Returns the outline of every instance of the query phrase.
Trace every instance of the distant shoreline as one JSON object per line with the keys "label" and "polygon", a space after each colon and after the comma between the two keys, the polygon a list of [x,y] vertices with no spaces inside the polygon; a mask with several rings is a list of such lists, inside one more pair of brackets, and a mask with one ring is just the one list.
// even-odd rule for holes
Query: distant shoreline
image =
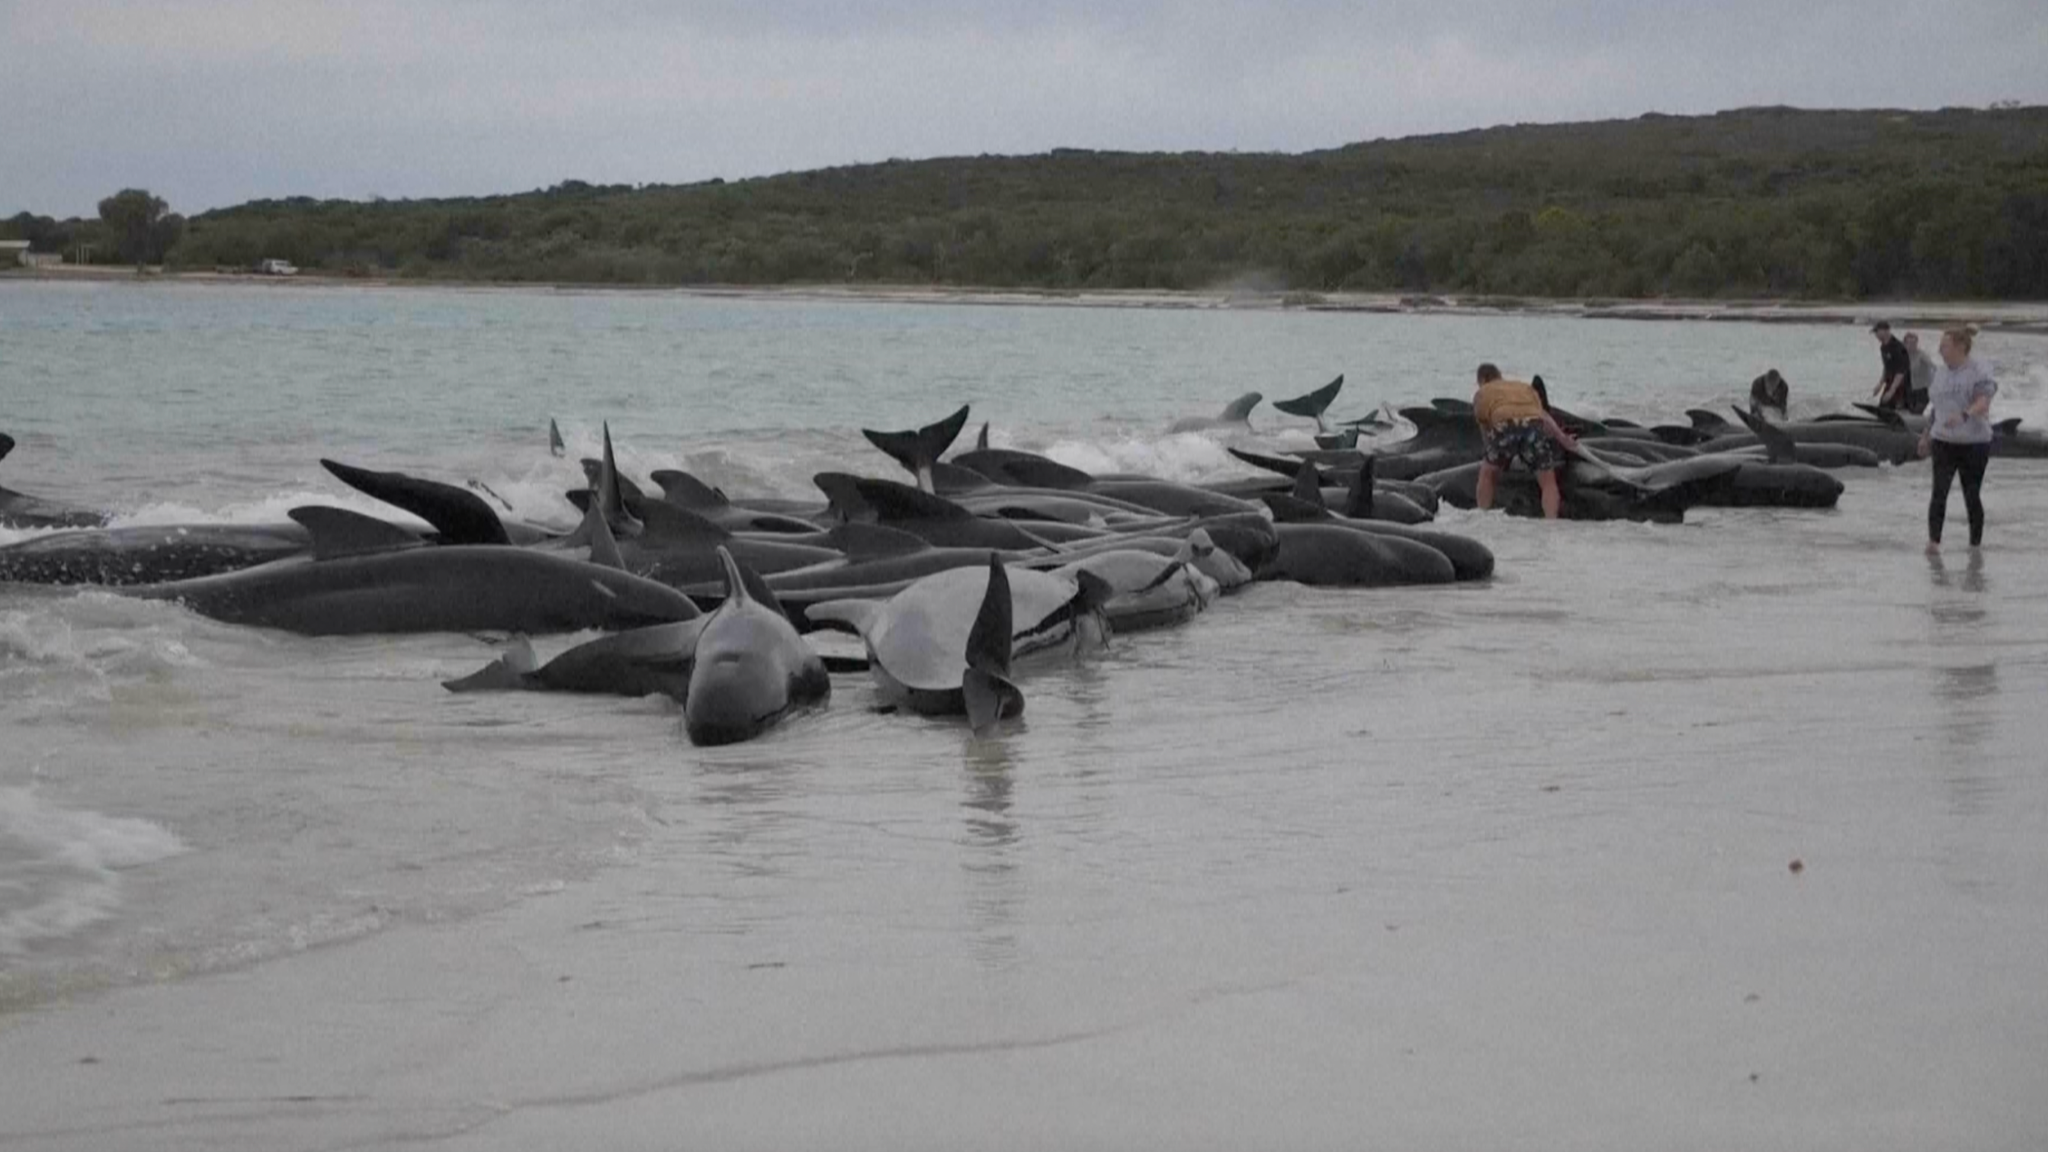
{"label": "distant shoreline", "polygon": [[662,293],[708,298],[771,299],[919,304],[1016,305],[1174,309],[1281,310],[1428,315],[1520,315],[1633,320],[1678,320],[1828,325],[1871,323],[1882,318],[1899,327],[1935,328],[1960,322],[1991,330],[2048,335],[2048,302],[1978,301],[1812,301],[1780,299],[1575,299],[1436,293],[1378,293],[1259,290],[1099,290],[871,284],[683,285],[561,281],[485,281],[457,279],[335,276],[305,273],[284,277],[244,273],[150,271],[141,275],[125,267],[67,265],[0,273],[0,281],[90,281],[275,287],[348,287],[523,291]]}

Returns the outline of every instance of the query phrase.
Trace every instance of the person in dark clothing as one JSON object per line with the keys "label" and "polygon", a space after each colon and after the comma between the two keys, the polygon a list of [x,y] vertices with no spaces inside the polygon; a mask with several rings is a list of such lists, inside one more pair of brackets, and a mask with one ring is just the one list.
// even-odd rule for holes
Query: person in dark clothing
{"label": "person in dark clothing", "polygon": [[1765,409],[1775,409],[1780,421],[1786,419],[1789,400],[1789,384],[1774,367],[1753,380],[1750,392],[1750,408],[1752,415],[1763,419]]}
{"label": "person in dark clothing", "polygon": [[1888,322],[1880,321],[1871,329],[1879,343],[1882,365],[1881,379],[1874,391],[1878,407],[1893,410],[1903,409],[1910,386],[1911,374],[1910,356],[1903,343],[1893,336]]}
{"label": "person in dark clothing", "polygon": [[1904,407],[1906,411],[1915,414],[1925,413],[1929,400],[1929,389],[1937,368],[1933,359],[1919,346],[1917,334],[1909,332],[1902,339],[1908,353],[1911,373]]}

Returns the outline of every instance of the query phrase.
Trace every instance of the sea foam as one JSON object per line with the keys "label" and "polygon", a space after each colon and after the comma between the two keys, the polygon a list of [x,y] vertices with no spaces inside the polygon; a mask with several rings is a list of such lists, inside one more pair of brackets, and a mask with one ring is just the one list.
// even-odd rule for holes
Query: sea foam
{"label": "sea foam", "polygon": [[150,821],[61,808],[41,801],[29,788],[0,788],[0,956],[22,955],[37,944],[64,938],[113,915],[120,903],[121,871],[161,861],[184,851],[184,845],[168,830]]}

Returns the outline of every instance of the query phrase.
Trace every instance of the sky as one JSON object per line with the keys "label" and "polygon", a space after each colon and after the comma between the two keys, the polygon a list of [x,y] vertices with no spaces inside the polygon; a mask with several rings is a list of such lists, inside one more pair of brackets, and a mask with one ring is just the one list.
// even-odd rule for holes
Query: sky
{"label": "sky", "polygon": [[1155,151],[1300,152],[1367,140],[1499,125],[1709,112],[1759,104],[1847,108],[2048,103],[2048,3],[2043,0],[1725,0],[1712,4],[1515,0],[696,0],[0,0],[0,214],[93,215],[99,199],[125,187],[146,187],[185,214],[266,197],[401,198],[519,192],[575,178],[595,183],[682,183],[905,158],[1042,152],[1057,147]]}

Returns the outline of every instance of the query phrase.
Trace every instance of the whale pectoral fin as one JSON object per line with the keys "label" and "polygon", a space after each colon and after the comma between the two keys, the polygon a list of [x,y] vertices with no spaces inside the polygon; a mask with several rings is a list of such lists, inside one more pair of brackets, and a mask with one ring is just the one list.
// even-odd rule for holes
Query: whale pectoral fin
{"label": "whale pectoral fin", "polygon": [[538,668],[538,661],[530,643],[524,636],[515,636],[501,656],[470,676],[443,682],[443,688],[454,693],[493,690],[514,690],[531,689],[536,686],[526,678]]}
{"label": "whale pectoral fin", "polygon": [[335,477],[356,490],[415,515],[431,524],[444,544],[510,544],[501,520],[482,498],[467,489],[398,472],[380,472],[353,467],[330,459],[321,459],[321,465]]}
{"label": "whale pectoral fin", "polygon": [[883,608],[883,602],[863,599],[842,599],[815,603],[805,609],[805,617],[814,625],[858,635],[864,635]]}
{"label": "whale pectoral fin", "polygon": [[1269,456],[1258,453],[1246,451],[1236,447],[1227,447],[1226,451],[1234,457],[1247,464],[1291,478],[1295,476],[1301,467],[1301,461],[1297,459]]}

